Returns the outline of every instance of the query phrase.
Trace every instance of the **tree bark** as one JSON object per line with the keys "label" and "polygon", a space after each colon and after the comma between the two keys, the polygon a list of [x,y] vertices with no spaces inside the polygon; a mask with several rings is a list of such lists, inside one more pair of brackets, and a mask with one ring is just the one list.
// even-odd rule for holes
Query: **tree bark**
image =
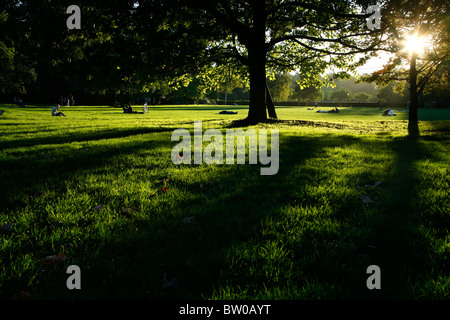
{"label": "tree bark", "polygon": [[252,6],[253,16],[253,28],[251,29],[250,38],[247,44],[250,81],[250,100],[249,111],[247,119],[250,123],[257,123],[267,121],[266,104],[266,59],[265,36],[265,22],[266,18],[265,7],[265,3],[254,1]]}
{"label": "tree bark", "polygon": [[409,135],[413,136],[417,135],[419,131],[418,128],[418,103],[417,80],[417,76],[416,63],[417,55],[414,51],[411,56],[409,75],[410,89],[410,101],[409,118],[409,122],[408,127]]}
{"label": "tree bark", "polygon": [[273,100],[271,96],[270,91],[266,82],[266,104],[268,113],[270,118],[278,119],[277,118],[277,117]]}

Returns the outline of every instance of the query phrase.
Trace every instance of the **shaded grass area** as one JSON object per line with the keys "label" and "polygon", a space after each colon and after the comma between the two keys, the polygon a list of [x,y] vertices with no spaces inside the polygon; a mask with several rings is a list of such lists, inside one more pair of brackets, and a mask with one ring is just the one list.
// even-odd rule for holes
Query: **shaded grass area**
{"label": "shaded grass area", "polygon": [[[104,298],[149,299],[448,299],[450,280],[448,273],[450,252],[448,187],[449,181],[448,122],[421,122],[422,136],[418,139],[408,139],[406,123],[355,122],[290,122],[266,124],[254,128],[280,129],[280,170],[276,176],[259,176],[260,165],[174,165],[170,158],[172,146],[171,131],[178,127],[192,130],[194,120],[207,120],[208,114],[190,120],[165,110],[159,115],[125,118],[112,108],[86,110],[80,107],[68,118],[48,119],[47,111],[38,108],[25,111],[29,117],[12,111],[1,120],[11,125],[1,126],[0,155],[0,223],[3,227],[0,236],[0,297],[7,299],[100,299]],[[69,291],[66,287],[66,267],[72,264],[80,266],[82,273],[82,291]],[[374,264],[381,267],[382,290],[368,291],[366,268]],[[204,124],[204,128],[229,129],[232,120],[220,117]],[[68,260],[47,265],[44,258],[62,253]]]}

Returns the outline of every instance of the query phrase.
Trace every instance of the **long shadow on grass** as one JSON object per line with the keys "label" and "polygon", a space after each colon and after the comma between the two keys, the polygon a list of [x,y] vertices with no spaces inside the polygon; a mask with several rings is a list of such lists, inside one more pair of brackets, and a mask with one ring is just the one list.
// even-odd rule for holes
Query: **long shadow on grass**
{"label": "long shadow on grass", "polygon": [[436,263],[438,253],[434,252],[430,240],[425,238],[423,230],[425,221],[431,220],[431,224],[425,227],[432,229],[448,230],[449,222],[448,218],[440,221],[434,221],[428,217],[424,219],[421,210],[428,209],[433,203],[422,201],[419,185],[424,184],[432,187],[434,181],[429,181],[418,172],[417,162],[426,159],[436,162],[445,163],[440,157],[435,155],[430,144],[426,145],[422,138],[397,138],[388,146],[396,156],[392,178],[383,192],[383,196],[378,202],[379,211],[373,217],[374,236],[373,241],[377,249],[377,254],[373,256],[372,262],[380,266],[382,274],[382,288],[377,297],[384,299],[418,299],[422,293],[424,280],[439,274],[445,274],[445,270],[448,266]]}
{"label": "long shadow on grass", "polygon": [[[174,188],[185,189],[195,196],[177,200],[176,213],[171,218],[151,223],[138,219],[130,221],[129,231],[133,233],[133,228],[139,227],[140,233],[126,236],[122,231],[123,239],[117,239],[113,236],[102,245],[102,257],[107,261],[114,261],[114,267],[97,262],[97,273],[108,275],[107,281],[103,276],[89,278],[93,284],[92,291],[85,291],[89,297],[109,296],[114,297],[143,298],[147,296],[156,299],[167,298],[209,298],[214,290],[230,283],[247,291],[242,297],[247,299],[262,297],[258,291],[264,292],[264,286],[279,285],[281,281],[263,276],[267,261],[262,258],[247,263],[234,256],[234,249],[242,245],[257,252],[268,240],[261,235],[260,228],[265,221],[283,219],[280,215],[281,208],[298,204],[315,205],[316,198],[312,195],[303,197],[297,192],[308,188],[308,184],[315,182],[315,168],[297,177],[294,172],[310,158],[321,155],[324,148],[342,145],[342,138],[328,137],[313,138],[290,136],[281,140],[280,171],[275,177],[262,177],[254,166],[220,167],[211,180],[198,182],[182,181],[183,177],[172,176]],[[328,242],[339,237],[341,230],[328,230],[318,225],[319,230],[296,235],[303,240],[301,248],[292,247],[292,263],[297,264],[296,271],[289,280],[296,281],[296,285],[304,286],[303,275],[310,278],[323,277],[325,285],[332,286],[332,277],[343,274],[351,278],[352,269],[336,273],[334,259],[341,252],[354,256],[353,248],[328,254]],[[322,293],[313,293],[309,298],[319,296],[331,297],[326,290]],[[360,140],[347,137],[347,143],[354,143]],[[308,223],[310,217],[302,217],[300,223]],[[346,262],[347,256],[341,256],[338,263]],[[316,266],[323,262],[328,262],[323,266]],[[283,272],[284,266],[280,266],[279,272]],[[121,260],[113,259],[120,254]],[[293,297],[288,292],[284,297]],[[251,268],[259,271],[253,274]],[[94,248],[97,244],[88,247]]]}
{"label": "long shadow on grass", "polygon": [[24,139],[16,139],[12,141],[0,141],[0,150],[2,149],[22,147],[29,147],[38,145],[55,144],[63,144],[67,143],[89,141],[107,139],[124,138],[140,134],[157,133],[173,131],[173,128],[151,128],[145,127],[147,128],[116,129],[96,131],[81,133],[80,132],[47,137],[43,137]]}
{"label": "long shadow on grass", "polygon": [[[186,189],[195,196],[188,199],[176,199],[176,215],[169,211],[162,220],[150,220],[130,217],[128,225],[112,226],[110,239],[87,239],[82,248],[75,250],[72,258],[82,269],[89,268],[83,275],[83,291],[78,293],[57,286],[55,281],[63,280],[65,274],[56,280],[48,280],[44,288],[34,288],[33,292],[40,292],[39,296],[55,298],[68,297],[85,298],[201,298],[210,295],[222,272],[227,270],[226,256],[229,249],[236,243],[244,242],[251,238],[265,218],[273,214],[273,210],[286,199],[282,182],[292,167],[319,151],[326,141],[319,144],[313,139],[292,137],[286,140],[281,147],[280,173],[274,177],[264,177],[259,175],[259,166],[246,165],[220,168],[219,172],[214,172],[210,182],[192,183],[183,180],[183,169],[180,169],[180,178],[172,172],[173,188]],[[66,169],[76,171],[90,170],[102,164],[117,153],[133,153],[149,144],[132,144],[107,153],[101,151],[84,154],[81,159],[73,159]],[[46,182],[35,180],[31,188],[37,188]],[[185,222],[186,214],[192,215],[196,218],[190,222]],[[15,186],[16,191],[23,186]],[[93,163],[88,160],[96,159]],[[199,202],[196,198],[204,199]]]}
{"label": "long shadow on grass", "polygon": [[[112,170],[117,172],[130,166],[125,163],[117,163],[111,164],[112,160],[123,155],[136,155],[143,151],[148,151],[167,143],[157,135],[164,134],[152,131],[155,135],[149,138],[141,138],[137,140],[125,138],[132,138],[132,131],[137,135],[143,134],[141,130],[129,130],[125,136],[121,134],[112,134],[111,137],[122,138],[126,140],[107,140],[103,143],[96,143],[85,147],[73,148],[70,144],[47,147],[33,151],[13,152],[8,159],[0,161],[0,173],[1,177],[0,192],[3,196],[0,199],[0,208],[5,211],[11,210],[28,198],[32,198],[41,193],[42,189],[51,188],[58,193],[65,189],[65,181],[77,175],[110,165]],[[90,138],[86,137],[87,140],[92,141],[100,137],[95,136]],[[169,142],[171,137],[163,135]]]}
{"label": "long shadow on grass", "polygon": [[[395,249],[389,249],[389,241],[399,240],[396,227],[404,221],[407,209],[398,209],[403,212],[400,220],[376,220],[373,225],[377,228],[376,246],[388,252],[381,260],[365,260],[358,256],[359,252],[352,233],[353,228],[361,225],[358,214],[363,208],[355,190],[343,187],[336,189],[321,188],[321,182],[330,184],[330,179],[321,170],[321,165],[335,167],[323,149],[364,143],[361,138],[320,135],[313,137],[290,135],[280,140],[280,170],[276,176],[259,176],[259,165],[221,166],[212,168],[205,181],[185,180],[191,175],[200,174],[209,167],[204,165],[173,168],[172,164],[159,168],[161,175],[170,175],[168,192],[158,195],[170,199],[164,216],[157,220],[131,215],[125,224],[110,224],[107,238],[88,237],[78,248],[73,249],[70,263],[78,264],[82,270],[83,291],[68,291],[64,286],[67,275],[63,274],[54,279],[47,278],[31,290],[40,297],[49,298],[102,299],[106,298],[199,299],[213,296],[213,289],[230,288],[235,292],[230,296],[222,294],[223,298],[338,298],[355,298],[365,290],[365,268],[370,263],[379,261],[383,272],[382,281],[392,288],[389,294],[381,297],[402,296],[395,284],[388,284],[402,265],[398,254],[409,239],[411,228],[400,230],[400,242]],[[118,154],[135,154],[141,150],[169,143],[168,135],[166,141],[141,141],[101,150],[92,149],[66,160],[64,171],[71,173],[88,171],[104,165]],[[64,184],[64,177],[41,177],[39,173],[28,188],[38,188],[46,183]],[[285,248],[285,256],[274,255],[274,260],[259,254],[268,251],[268,242]],[[399,153],[399,164],[409,163],[409,146]],[[171,192],[183,191],[184,197],[170,198]],[[307,165],[308,160],[323,158],[323,164],[316,161],[312,167]],[[13,192],[19,192],[24,185],[12,184]],[[23,164],[13,167],[16,171],[26,173]],[[300,214],[287,215],[285,210],[290,207]],[[262,232],[263,228],[275,228],[277,232]],[[340,199],[338,190],[345,190],[345,198]],[[295,290],[310,286],[308,290],[301,292]],[[272,274],[275,269],[287,274]],[[301,208],[314,208],[304,213]],[[48,165],[58,165],[50,159]],[[414,181],[403,181],[399,186]],[[310,189],[311,185],[317,187],[317,191]],[[358,278],[356,285],[351,276]],[[397,148],[392,141],[392,151]],[[355,276],[354,271],[363,273]],[[340,288],[335,285],[350,286]]]}
{"label": "long shadow on grass", "polygon": [[[196,182],[182,181],[184,174],[180,168],[180,178],[173,174],[174,187],[188,190],[191,195],[190,199],[177,199],[176,214],[168,213],[164,219],[156,222],[130,218],[128,226],[119,225],[111,229],[111,239],[99,241],[94,237],[83,243],[83,247],[73,254],[80,267],[90,265],[90,271],[83,276],[84,289],[77,297],[94,298],[142,298],[147,296],[153,298],[199,298],[211,296],[213,289],[235,279],[239,280],[237,285],[250,286],[257,291],[273,280],[247,275],[247,266],[236,267],[230,259],[229,252],[241,244],[254,243],[249,250],[258,250],[265,240],[258,237],[258,231],[263,221],[272,218],[276,219],[281,207],[299,203],[314,204],[315,198],[300,198],[296,192],[306,188],[316,176],[316,172],[298,176],[292,175],[298,165],[322,153],[322,148],[339,146],[343,139],[330,137],[311,138],[290,136],[281,141],[279,173],[273,177],[261,177],[258,168],[251,166],[222,167],[209,181]],[[64,178],[43,169],[59,166],[59,171],[68,176],[77,172],[90,171],[102,165],[117,154],[133,154],[144,148],[153,147],[147,143],[137,142],[116,148],[92,150],[64,159],[64,165],[50,158],[43,162],[36,175],[25,169],[26,163],[9,163],[9,168],[14,176],[4,180],[10,195],[20,193],[24,190],[39,190],[40,186],[50,185],[60,191],[64,186]],[[333,265],[329,263],[321,268],[314,267],[314,263],[321,263],[326,255],[326,245],[314,246],[311,238],[304,242],[302,250],[293,253],[292,260],[302,260],[303,256],[319,250],[318,255],[301,270],[322,278]],[[43,297],[71,297],[67,290],[53,289],[51,280],[47,290],[41,290]],[[13,204],[7,197],[1,207],[13,209]],[[36,222],[45,226],[47,217],[38,216]],[[320,232],[324,238],[319,239],[322,244],[329,238],[326,230]],[[245,298],[252,298],[258,293],[250,291]],[[255,268],[264,268],[263,261],[256,263]],[[301,285],[301,277],[295,276],[296,281]],[[349,138],[349,144],[359,140]],[[184,218],[193,218],[192,222],[186,222]],[[20,208],[20,199],[14,204]],[[17,177],[21,183],[13,182]],[[27,250],[41,250],[31,247]],[[142,231],[136,233],[137,228]]]}

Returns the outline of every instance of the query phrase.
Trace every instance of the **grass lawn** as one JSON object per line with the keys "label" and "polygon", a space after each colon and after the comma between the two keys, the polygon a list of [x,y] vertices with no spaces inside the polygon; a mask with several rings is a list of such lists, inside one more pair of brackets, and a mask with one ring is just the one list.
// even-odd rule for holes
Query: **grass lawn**
{"label": "grass lawn", "polygon": [[[450,299],[450,257],[449,150],[450,110],[423,109],[419,111],[421,137],[414,140],[407,137],[407,110],[396,110],[397,117],[382,117],[378,108],[342,108],[340,114],[319,114],[304,107],[278,107],[279,119],[296,121],[258,125],[255,129],[278,129],[280,133],[280,162],[278,175],[260,176],[260,165],[174,165],[171,160],[171,150],[178,142],[171,142],[171,134],[177,127],[193,131],[193,121],[203,121],[203,129],[216,128],[225,133],[232,121],[246,117],[247,108],[240,106],[152,106],[147,114],[123,114],[121,109],[109,107],[62,107],[68,117],[50,117],[50,107],[33,106],[25,108],[0,105],[0,191],[0,299],[355,299]],[[67,290],[68,265],[78,265],[81,270],[81,290]],[[378,265],[381,270],[381,290],[369,290],[366,286],[369,265]],[[238,111],[238,115],[219,115],[223,109]],[[60,257],[49,261],[50,256]]]}

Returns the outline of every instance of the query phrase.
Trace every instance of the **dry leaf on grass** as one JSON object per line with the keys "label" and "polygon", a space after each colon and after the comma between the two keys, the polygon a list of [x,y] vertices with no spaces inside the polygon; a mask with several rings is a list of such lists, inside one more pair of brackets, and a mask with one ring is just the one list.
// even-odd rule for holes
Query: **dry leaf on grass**
{"label": "dry leaf on grass", "polygon": [[360,195],[359,197],[364,204],[373,203],[375,202],[369,197],[364,195]]}
{"label": "dry leaf on grass", "polygon": [[196,219],[196,217],[194,216],[189,216],[191,217],[187,217],[183,220],[187,223],[193,223]]}
{"label": "dry leaf on grass", "polygon": [[372,185],[365,185],[365,187],[368,187],[373,188],[377,187],[382,184],[382,181],[377,181]]}
{"label": "dry leaf on grass", "polygon": [[44,261],[44,265],[49,265],[61,262],[63,262],[68,259],[67,258],[66,255],[62,254],[57,255],[47,256]]}
{"label": "dry leaf on grass", "polygon": [[163,288],[166,289],[177,288],[178,286],[178,280],[175,278],[167,278],[166,274],[164,274],[163,284]]}
{"label": "dry leaf on grass", "polygon": [[15,225],[15,223],[4,223],[4,224],[0,226],[0,231],[4,233],[7,233],[12,232],[13,229]]}

